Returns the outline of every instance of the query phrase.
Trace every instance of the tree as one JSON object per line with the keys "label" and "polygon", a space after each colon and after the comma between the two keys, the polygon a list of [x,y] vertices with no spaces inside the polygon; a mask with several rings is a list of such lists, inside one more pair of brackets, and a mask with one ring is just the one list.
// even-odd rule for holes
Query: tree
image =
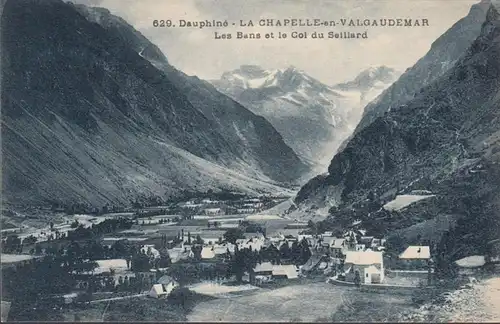
{"label": "tree", "polygon": [[137,253],[132,257],[131,264],[131,270],[135,272],[146,272],[150,270],[150,267],[149,260],[148,256],[142,253]]}
{"label": "tree", "polygon": [[300,243],[299,245],[300,251],[300,264],[304,264],[309,260],[312,255],[309,245],[308,241],[304,238]]}
{"label": "tree", "polygon": [[291,258],[294,264],[299,265],[301,264],[301,259],[302,261],[301,254],[301,248],[297,242],[298,241],[294,241],[292,245],[291,251]]}
{"label": "tree", "polygon": [[21,240],[18,236],[14,234],[15,235],[9,235],[6,240],[5,243],[4,248],[7,253],[17,251],[20,249],[21,245]]}
{"label": "tree", "polygon": [[289,247],[289,245],[287,241],[285,241],[280,247],[279,252],[280,250],[280,255],[281,259],[290,259],[291,255],[291,251]]}
{"label": "tree", "polygon": [[356,287],[360,287],[361,281],[360,275],[359,271],[355,271],[354,283]]}
{"label": "tree", "polygon": [[230,270],[236,277],[237,282],[241,282],[244,273],[245,267],[244,259],[244,255],[243,251],[239,251],[238,247],[236,245],[234,254],[231,261]]}
{"label": "tree", "polygon": [[193,245],[191,248],[191,250],[193,253],[195,260],[196,260],[200,261],[202,257],[201,254],[203,247],[200,245]]}
{"label": "tree", "polygon": [[196,237],[195,243],[198,244],[204,244],[204,242],[200,235],[198,234]]}
{"label": "tree", "polygon": [[159,250],[160,256],[158,262],[158,267],[161,268],[166,268],[171,265],[172,262],[167,249],[165,248]]}
{"label": "tree", "polygon": [[35,236],[31,235],[27,237],[22,241],[23,246],[24,245],[30,245],[36,243],[37,239]]}
{"label": "tree", "polygon": [[235,244],[237,239],[241,239],[244,238],[244,234],[242,230],[239,228],[230,228],[223,235],[225,240],[230,243]]}
{"label": "tree", "polygon": [[187,288],[183,287],[177,287],[172,290],[172,291],[167,297],[167,301],[172,304],[175,305],[182,307],[185,311],[190,311],[194,305],[194,299],[193,297],[194,293]]}

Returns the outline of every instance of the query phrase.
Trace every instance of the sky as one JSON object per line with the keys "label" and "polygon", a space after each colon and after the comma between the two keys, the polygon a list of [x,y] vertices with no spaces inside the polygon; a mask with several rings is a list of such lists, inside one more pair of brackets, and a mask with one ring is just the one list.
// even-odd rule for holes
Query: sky
{"label": "sky", "polygon": [[[72,0],[78,3],[107,8],[115,15],[121,16],[159,47],[172,65],[190,75],[195,75],[203,79],[219,79],[223,72],[236,69],[242,65],[259,65],[266,69],[285,68],[292,65],[325,83],[330,85],[351,80],[360,72],[368,67],[384,65],[402,71],[411,66],[428,51],[433,41],[469,12],[471,5],[480,1],[476,0]],[[318,19],[338,22],[342,19],[366,19],[395,18],[428,19],[429,27],[342,27],[337,25],[333,27],[259,27],[258,22],[262,19]],[[179,27],[163,28],[153,27],[153,20],[172,20],[177,26],[181,18],[187,21],[214,20],[228,20],[228,28],[184,28]],[[368,39],[310,39],[312,31],[327,33],[344,31],[361,32],[367,31]],[[251,33],[261,33],[261,39],[235,39],[237,31]],[[290,39],[291,31],[307,31],[309,39]],[[265,33],[288,33],[287,39],[265,39]],[[232,39],[214,39],[215,32],[232,34]],[[256,27],[239,27],[239,20],[252,20]]]}

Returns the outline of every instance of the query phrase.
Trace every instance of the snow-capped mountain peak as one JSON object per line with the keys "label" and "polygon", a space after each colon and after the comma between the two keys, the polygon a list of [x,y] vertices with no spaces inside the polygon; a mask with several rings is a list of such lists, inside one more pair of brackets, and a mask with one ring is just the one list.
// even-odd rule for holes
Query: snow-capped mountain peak
{"label": "snow-capped mountain peak", "polygon": [[352,131],[359,120],[368,92],[377,81],[384,86],[376,87],[381,92],[384,87],[390,85],[386,81],[388,75],[392,75],[393,70],[386,67],[377,67],[363,72],[353,83],[363,84],[363,87],[355,86],[348,88],[327,85],[294,66],[289,66],[285,68],[267,70],[255,65],[243,65],[237,69],[224,73],[220,80],[212,81],[218,90],[230,96],[257,114],[262,116],[269,120],[282,135],[285,141],[289,145],[305,160],[319,167],[316,171],[324,173],[327,164],[340,144]]}
{"label": "snow-capped mountain peak", "polygon": [[361,72],[351,81],[339,84],[334,87],[336,88],[346,90],[358,90],[365,91],[374,88],[386,87],[387,84],[391,84],[393,82],[398,78],[401,73],[392,68],[384,66],[379,66],[375,67],[370,67],[366,69]]}
{"label": "snow-capped mountain peak", "polygon": [[279,98],[280,97],[294,101],[298,101],[298,104],[312,100],[317,100],[324,101],[326,95],[341,96],[335,90],[312,77],[303,71],[292,65],[285,68],[275,69],[264,69],[256,65],[243,65],[237,69],[223,73],[220,80],[215,80],[211,82],[221,91],[235,97],[251,95],[253,98],[256,91],[260,93],[257,99]]}

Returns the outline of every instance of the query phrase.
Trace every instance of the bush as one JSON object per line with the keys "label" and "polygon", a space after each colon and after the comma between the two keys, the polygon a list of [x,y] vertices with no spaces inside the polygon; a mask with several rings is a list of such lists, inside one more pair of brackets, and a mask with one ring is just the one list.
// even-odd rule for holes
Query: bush
{"label": "bush", "polygon": [[196,294],[187,288],[183,287],[177,287],[172,290],[172,292],[168,295],[167,300],[168,302],[174,305],[182,307],[185,311],[191,311],[193,308],[195,304],[195,298],[194,298]]}

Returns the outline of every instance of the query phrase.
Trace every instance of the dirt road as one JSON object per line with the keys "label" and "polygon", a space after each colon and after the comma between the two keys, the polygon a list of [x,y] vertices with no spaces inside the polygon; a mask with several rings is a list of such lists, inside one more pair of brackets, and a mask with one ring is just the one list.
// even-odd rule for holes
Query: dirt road
{"label": "dirt road", "polygon": [[115,297],[103,299],[93,300],[89,302],[91,303],[95,303],[112,301],[119,300],[127,299],[132,298],[143,297],[147,295],[148,294],[142,294],[130,295],[118,297]]}

